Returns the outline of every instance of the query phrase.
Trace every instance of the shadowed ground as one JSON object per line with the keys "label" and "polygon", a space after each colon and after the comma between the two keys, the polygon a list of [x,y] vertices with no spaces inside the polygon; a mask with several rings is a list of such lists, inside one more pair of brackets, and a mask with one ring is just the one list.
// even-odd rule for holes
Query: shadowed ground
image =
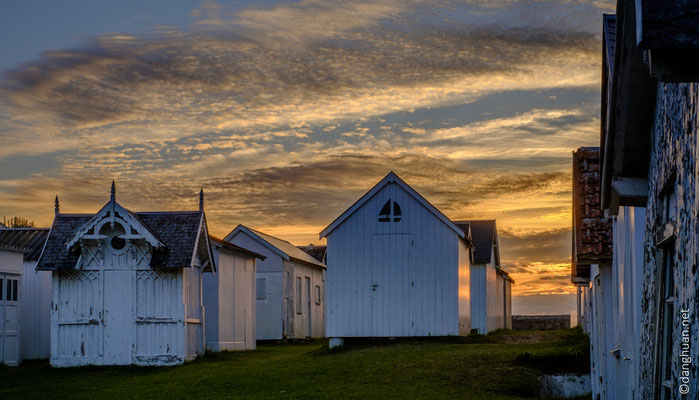
{"label": "shadowed ground", "polygon": [[253,351],[209,354],[193,362],[178,367],[90,367],[59,369],[51,368],[46,361],[24,363],[16,368],[0,367],[0,399],[42,398],[99,399],[126,398],[306,398],[411,398],[525,399],[537,397],[538,385],[537,376],[544,372],[589,372],[589,356],[586,336],[576,329],[549,332],[519,331],[498,331],[486,336],[472,335],[466,338],[439,338],[361,341],[349,342],[342,349],[328,350],[325,341],[284,345],[264,345]]}

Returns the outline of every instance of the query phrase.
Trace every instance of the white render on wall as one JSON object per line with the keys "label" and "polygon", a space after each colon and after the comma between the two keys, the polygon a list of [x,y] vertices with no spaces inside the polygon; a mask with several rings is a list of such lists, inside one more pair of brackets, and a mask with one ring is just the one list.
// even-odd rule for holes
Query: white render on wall
{"label": "white render on wall", "polygon": [[[463,232],[393,173],[390,174],[320,234],[327,237],[327,257],[328,263],[327,280],[326,335],[331,338],[466,335],[470,330],[470,250],[465,243]],[[399,221],[379,222],[379,213],[389,200],[399,204],[402,214]]]}
{"label": "white render on wall", "polygon": [[205,310],[205,319],[206,349],[212,351],[251,350],[256,348],[255,320],[256,316],[256,267],[254,257],[222,248],[214,243],[214,256],[218,271],[214,274],[203,274],[203,299]]}
{"label": "white render on wall", "polygon": [[[240,225],[226,237],[226,241],[263,255],[267,258],[257,262],[256,286],[256,334],[257,340],[272,340],[306,338],[321,338],[325,336],[325,265],[313,259],[311,264],[311,258],[296,247],[298,258],[292,257],[284,251],[295,251],[289,248],[280,249],[274,245],[282,242],[289,246],[293,245],[276,238],[272,243],[264,239],[270,237],[259,232]],[[300,278],[301,283],[300,292],[297,285]]]}

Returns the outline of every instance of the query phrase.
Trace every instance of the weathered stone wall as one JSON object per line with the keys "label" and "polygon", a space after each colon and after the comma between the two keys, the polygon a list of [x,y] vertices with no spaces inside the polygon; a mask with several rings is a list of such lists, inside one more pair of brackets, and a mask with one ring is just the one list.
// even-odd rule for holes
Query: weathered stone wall
{"label": "weathered stone wall", "polygon": [[613,252],[612,227],[612,219],[605,217],[601,206],[600,191],[600,151],[598,147],[582,147],[574,152],[574,196],[573,201],[574,207],[575,225],[577,229],[576,242],[577,255],[582,259],[592,260],[599,264],[600,259],[611,260]]}
{"label": "weathered stone wall", "polygon": [[689,310],[690,355],[699,354],[699,325],[697,319],[699,293],[697,286],[697,232],[699,228],[696,188],[697,161],[697,115],[699,103],[699,83],[659,83],[656,106],[655,122],[651,135],[651,156],[649,172],[649,194],[646,219],[644,290],[642,305],[642,321],[640,398],[646,399],[655,398],[654,388],[657,347],[660,340],[656,337],[659,283],[657,277],[662,264],[660,260],[656,260],[657,254],[656,239],[659,229],[656,219],[660,206],[660,195],[667,182],[675,177],[678,200],[674,261],[674,294],[677,298],[673,320],[672,374],[674,387],[672,398],[697,398],[699,394],[699,382],[696,359],[691,362],[688,397],[681,396],[679,390],[682,363],[680,357],[682,334],[680,308]]}
{"label": "weathered stone wall", "polygon": [[569,314],[564,314],[560,315],[512,315],[512,330],[554,330],[567,329],[571,327],[571,319]]}

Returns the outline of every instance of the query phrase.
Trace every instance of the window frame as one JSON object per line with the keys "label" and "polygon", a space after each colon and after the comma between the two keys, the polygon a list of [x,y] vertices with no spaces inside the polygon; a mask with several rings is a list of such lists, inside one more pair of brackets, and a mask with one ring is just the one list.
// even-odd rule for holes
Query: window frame
{"label": "window frame", "polygon": [[299,275],[296,278],[296,314],[303,314],[303,292],[302,279]]}
{"label": "window frame", "polygon": [[320,285],[315,285],[315,289],[316,299],[315,301],[316,305],[320,305],[321,303],[321,289]]}
{"label": "window frame", "polygon": [[[266,283],[266,278],[262,277],[264,278],[256,278],[256,300],[265,299],[267,298]],[[264,294],[261,298],[260,287],[260,281],[262,284],[263,290]]]}
{"label": "window frame", "polygon": [[2,285],[2,288],[0,288],[0,301],[11,302],[19,302],[19,278],[14,278],[4,275],[4,277],[0,279],[0,285]]}
{"label": "window frame", "polygon": [[384,223],[389,222],[400,222],[403,218],[402,209],[398,203],[390,198],[384,204],[381,208],[378,215],[378,222]]}

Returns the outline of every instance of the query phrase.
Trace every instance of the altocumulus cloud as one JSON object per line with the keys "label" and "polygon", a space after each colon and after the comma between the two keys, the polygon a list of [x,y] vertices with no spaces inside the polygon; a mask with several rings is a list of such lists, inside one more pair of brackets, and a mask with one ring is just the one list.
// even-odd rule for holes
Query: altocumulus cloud
{"label": "altocumulus cloud", "polygon": [[[569,152],[576,146],[595,143],[598,109],[583,100],[595,96],[599,86],[598,13],[611,7],[608,1],[469,1],[465,2],[361,1],[332,2],[304,1],[233,10],[210,1],[193,11],[190,27],[155,27],[147,34],[106,34],[76,48],[47,51],[34,61],[5,72],[0,83],[0,163],[17,154],[42,154],[55,160],[52,170],[0,181],[0,214],[21,213],[48,225],[53,194],[60,193],[64,211],[93,211],[103,203],[110,179],[117,178],[120,199],[133,209],[194,208],[199,184],[206,187],[210,229],[221,235],[238,223],[285,232],[303,242],[317,240],[317,232],[390,170],[394,170],[452,218],[498,218],[506,261],[521,277],[538,275],[531,285],[518,285],[522,294],[531,294],[538,288],[553,294],[567,264],[563,247],[570,218]],[[504,115],[450,116],[447,122],[438,112],[449,107],[474,105],[488,96],[506,104],[512,91],[535,94],[543,91],[572,92],[581,100],[564,106],[516,104]],[[390,114],[406,116],[386,123]],[[406,121],[419,113],[425,121]]]}

